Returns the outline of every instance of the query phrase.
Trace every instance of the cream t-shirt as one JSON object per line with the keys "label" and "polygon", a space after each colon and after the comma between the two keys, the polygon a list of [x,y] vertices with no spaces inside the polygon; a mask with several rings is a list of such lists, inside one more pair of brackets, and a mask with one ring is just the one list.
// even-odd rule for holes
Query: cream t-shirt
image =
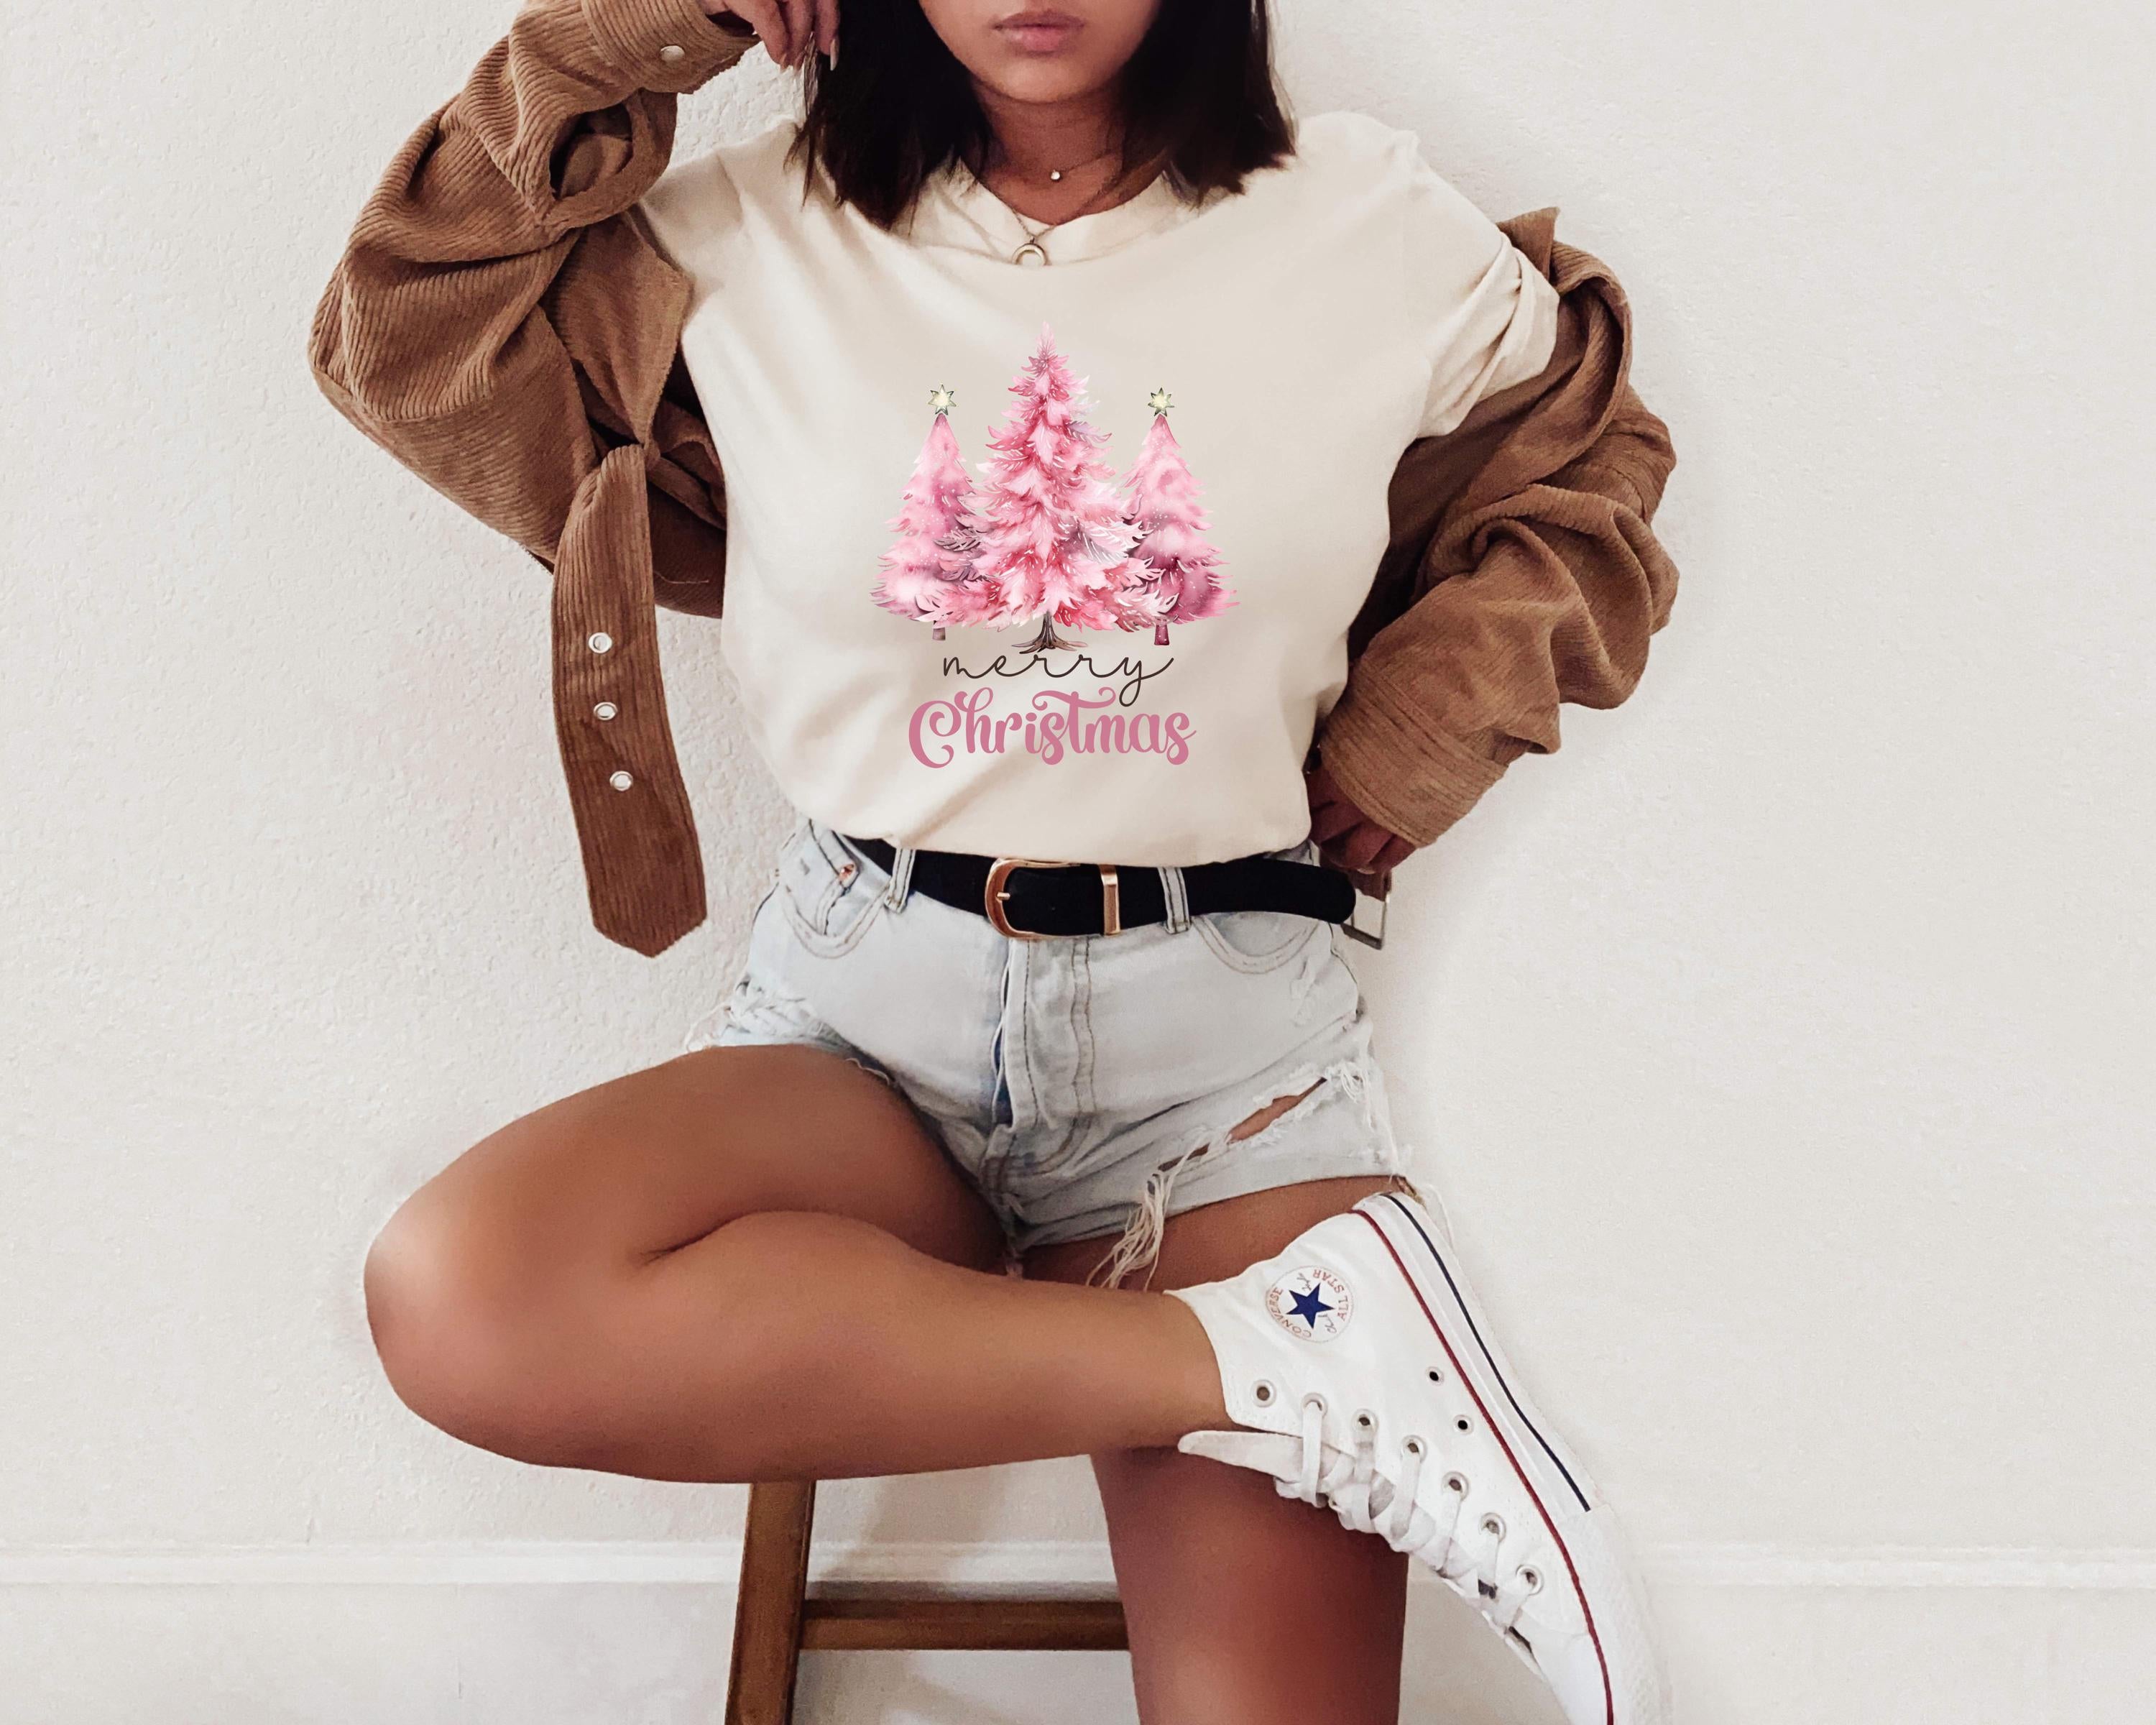
{"label": "cream t-shirt", "polygon": [[794,804],[844,833],[918,846],[1051,860],[1194,865],[1297,844],[1309,829],[1301,768],[1314,729],[1344,686],[1347,635],[1388,542],[1387,484],[1409,441],[1454,429],[1481,396],[1540,372],[1554,351],[1556,292],[1494,223],[1421,160],[1414,134],[1342,110],[1301,120],[1296,157],[1192,208],[1162,178],[1127,203],[1047,230],[1045,262],[1015,256],[1036,230],[963,168],[943,170],[899,232],[885,233],[784,164],[792,122],[669,169],[642,205],[654,234],[693,283],[681,350],[725,469],[729,511],[722,644],[761,753]]}

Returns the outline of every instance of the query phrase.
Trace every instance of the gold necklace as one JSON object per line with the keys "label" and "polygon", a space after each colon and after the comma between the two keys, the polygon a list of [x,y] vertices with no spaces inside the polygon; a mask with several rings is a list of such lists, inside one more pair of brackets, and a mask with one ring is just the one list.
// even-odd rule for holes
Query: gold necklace
{"label": "gold necklace", "polygon": [[[1044,265],[1051,261],[1040,241],[1046,234],[1091,212],[1091,206],[1111,188],[1105,186],[1086,206],[1056,222],[1046,223],[1036,229],[1028,226],[1025,218],[999,197],[1028,238],[1012,254],[1011,261],[1024,265]],[[1070,165],[1070,169],[1051,169],[1048,177],[1051,182],[1060,182],[1066,171],[1072,171],[1102,159],[1114,151],[1111,145],[1089,158]]]}
{"label": "gold necklace", "polygon": [[[1095,157],[1071,165],[1072,168],[1091,165],[1094,162],[1101,160],[1112,151],[1112,146],[1096,153]],[[1066,169],[1051,169],[1048,178],[1052,182],[1060,182]]]}

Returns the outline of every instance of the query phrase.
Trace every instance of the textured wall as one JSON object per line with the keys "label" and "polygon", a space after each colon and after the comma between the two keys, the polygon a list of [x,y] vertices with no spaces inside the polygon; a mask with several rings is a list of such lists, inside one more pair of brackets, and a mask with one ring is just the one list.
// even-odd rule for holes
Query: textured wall
{"label": "textured wall", "polygon": [[[1584,714],[1407,877],[1392,950],[1363,967],[1408,1127],[1522,1356],[1654,1550],[1693,1721],[2136,1719],[2156,1666],[2156,1503],[2138,1466],[2156,1406],[2151,1062],[2149,508],[2150,26],[2123,6],[1827,1],[1802,8],[1289,3],[1282,59],[1302,110],[1358,105],[1420,131],[1430,157],[1494,213],[1559,202],[1565,233],[1616,264],[1638,307],[1643,391],[1675,425],[1683,463],[1663,521],[1686,581],[1641,695],[1615,716]],[[708,626],[670,620],[665,644],[676,726],[710,854],[714,922],[654,964],[589,932],[548,718],[541,573],[373,453],[314,396],[301,362],[304,322],[345,225],[382,162],[503,23],[498,5],[199,5],[121,23],[32,0],[8,23],[5,454],[0,1159],[0,1723],[711,1717],[737,1495],[530,1471],[454,1447],[401,1413],[371,1363],[356,1288],[363,1243],[402,1194],[475,1136],[552,1096],[667,1055],[724,986],[783,809],[742,742]],[[932,1563],[1013,1576],[1098,1568],[1083,1470],[1063,1466],[835,1491],[826,1528],[861,1567]],[[819,1717],[1045,1717],[1036,1660],[830,1662]],[[1428,1708],[1496,1671],[1474,1718],[1541,1717],[1430,1598],[1413,1681]],[[760,60],[694,104],[689,145],[774,111]],[[1070,1717],[1120,1717],[1116,1661],[1070,1661]]]}

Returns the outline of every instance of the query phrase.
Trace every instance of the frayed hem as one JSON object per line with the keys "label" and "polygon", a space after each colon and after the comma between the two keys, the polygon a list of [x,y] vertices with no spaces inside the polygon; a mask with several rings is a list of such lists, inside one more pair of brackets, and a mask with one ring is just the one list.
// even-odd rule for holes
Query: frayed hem
{"label": "frayed hem", "polygon": [[[772,988],[753,973],[745,973],[717,1004],[698,1018],[684,1036],[681,1050],[684,1054],[728,1046],[806,1046],[838,1055],[902,1096],[906,1093],[896,1076],[876,1062],[829,1034],[821,1033],[803,1001]],[[716,1017],[718,1024],[706,1034],[706,1029]]]}
{"label": "frayed hem", "polygon": [[[1190,1165],[1215,1153],[1263,1154],[1296,1129],[1292,1123],[1309,1106],[1319,1104],[1319,1092],[1328,1088],[1359,1105],[1364,1127],[1382,1137],[1388,1160],[1398,1163],[1397,1146],[1378,1112],[1376,1084],[1366,1055],[1301,1069],[1264,1087],[1262,1096],[1224,1127],[1208,1127],[1152,1170],[1122,1230],[1101,1261],[1086,1278],[1086,1285],[1119,1288],[1128,1276],[1142,1271],[1139,1289],[1148,1289],[1164,1238],[1175,1183]],[[1245,1122],[1288,1096],[1296,1100],[1255,1132],[1238,1138],[1235,1131]],[[1407,1183],[1403,1175],[1386,1169],[1389,1176]]]}
{"label": "frayed hem", "polygon": [[1167,1207],[1174,1181],[1189,1163],[1214,1148],[1217,1141],[1209,1138],[1194,1144],[1152,1170],[1125,1227],[1109,1255],[1086,1278],[1086,1285],[1119,1288],[1128,1276],[1142,1269],[1145,1273],[1139,1288],[1148,1287],[1163,1239],[1168,1216]]}

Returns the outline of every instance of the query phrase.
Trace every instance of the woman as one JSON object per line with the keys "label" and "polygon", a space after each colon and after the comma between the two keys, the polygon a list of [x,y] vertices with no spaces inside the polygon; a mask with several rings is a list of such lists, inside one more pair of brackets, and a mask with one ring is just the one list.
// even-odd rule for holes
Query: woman
{"label": "woman", "polygon": [[[415,1412],[459,1438],[525,1461],[689,1481],[843,1476],[1089,1454],[1105,1501],[1146,1721],[1394,1718],[1408,1553],[1430,1562],[1548,1681],[1575,1722],[1662,1718],[1655,1657],[1604,1508],[1492,1348],[1444,1232],[1404,1179],[1343,937],[1350,873],[1376,890],[1526,749],[1554,747],[1557,703],[1623,698],[1674,578],[1646,526],[1670,462],[1660,426],[1625,387],[1622,296],[1577,253],[1553,277],[1420,162],[1412,136],[1352,113],[1289,123],[1276,94],[1259,0],[539,0],[399,157],[362,216],[315,323],[316,376],[370,436],[553,568],[557,721],[599,927],[653,952],[701,919],[702,880],[654,663],[651,603],[716,614],[761,752],[803,814],[751,924],[748,961],[706,1045],[519,1119],[463,1155],[398,1211],[367,1260],[368,1314],[392,1384]],[[670,169],[674,102],[761,43],[804,81],[808,117]]]}

